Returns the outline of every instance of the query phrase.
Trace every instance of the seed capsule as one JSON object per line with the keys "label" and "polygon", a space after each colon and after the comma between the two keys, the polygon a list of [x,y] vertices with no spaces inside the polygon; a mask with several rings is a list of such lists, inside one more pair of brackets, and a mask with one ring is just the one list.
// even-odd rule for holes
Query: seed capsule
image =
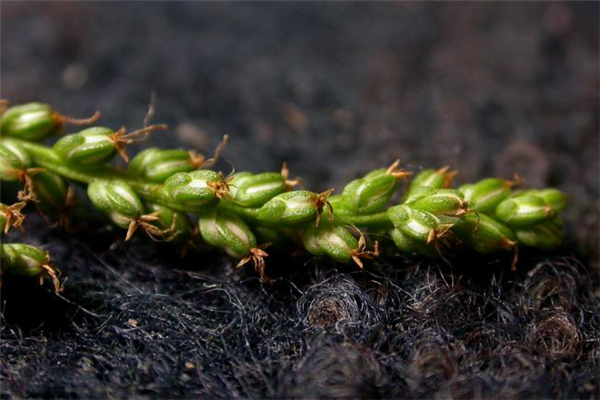
{"label": "seed capsule", "polygon": [[413,178],[409,186],[406,197],[410,196],[412,191],[419,187],[428,186],[436,189],[449,188],[453,179],[457,175],[457,171],[450,171],[448,165],[438,170],[428,169],[422,171]]}
{"label": "seed capsule", "polygon": [[551,219],[555,217],[557,213],[552,207],[548,205],[544,199],[540,197],[532,195],[525,195],[505,200],[497,206],[495,213],[496,217],[501,221],[513,227],[522,227],[530,225],[534,225]]}
{"label": "seed capsule", "polygon": [[420,254],[432,258],[436,259],[440,257],[436,250],[434,246],[415,239],[410,236],[406,234],[400,229],[394,228],[390,233],[394,242],[399,249],[405,253],[410,254]]}
{"label": "seed capsule", "polygon": [[436,189],[433,193],[426,195],[409,204],[413,209],[425,212],[428,212],[437,216],[456,217],[461,217],[468,211],[467,203],[464,199],[464,195],[460,191],[451,189]]}
{"label": "seed capsule", "polygon": [[268,173],[254,174],[243,172],[234,175],[230,183],[231,197],[238,203],[245,206],[254,207],[263,205],[277,195],[286,192],[287,188],[285,177],[278,173]]}
{"label": "seed capsule", "polygon": [[326,255],[339,262],[344,263],[351,261],[354,250],[358,248],[358,241],[348,230],[345,226],[335,223],[322,223],[317,227],[311,226],[302,234],[303,243],[306,249],[311,253],[318,256],[322,255]]}
{"label": "seed capsule", "polygon": [[32,174],[30,178],[31,182],[31,191],[38,207],[43,211],[49,213],[66,207],[68,202],[68,187],[66,181],[59,175],[47,171],[43,171],[35,174]]}
{"label": "seed capsule", "polygon": [[144,140],[151,131],[167,129],[166,125],[152,125],[133,132],[127,133],[124,127],[115,132],[111,129],[103,127],[92,127],[75,134],[68,135],[58,140],[53,147],[54,150],[64,161],[75,164],[93,166],[103,165],[109,161],[118,153],[126,162],[130,161],[125,149],[126,145]]}
{"label": "seed capsule", "polygon": [[159,219],[150,223],[158,228],[158,237],[167,242],[179,243],[183,242],[189,238],[191,231],[189,219],[186,213],[176,211],[168,207],[162,205],[151,203],[147,203],[146,207],[150,213]]}
{"label": "seed capsule", "polygon": [[520,228],[515,229],[515,234],[519,242],[525,245],[543,250],[550,250],[559,247],[562,241],[561,236],[561,230],[555,225],[551,221],[547,221],[532,227]]}
{"label": "seed capsule", "polygon": [[130,228],[132,222],[137,220],[143,213],[144,209],[142,203],[136,193],[127,182],[120,180],[96,180],[88,185],[88,196],[93,205],[101,211],[107,214],[114,223],[118,226],[125,229]]}
{"label": "seed capsule", "polygon": [[85,119],[75,119],[63,116],[54,111],[49,105],[40,103],[31,103],[27,104],[11,107],[3,114],[0,120],[0,130],[3,135],[10,136],[29,141],[36,141],[41,140],[61,130],[63,126],[68,123],[75,125],[87,125],[96,122],[100,117],[100,113],[96,112],[91,118]]}
{"label": "seed capsule", "polygon": [[510,228],[486,215],[481,214],[467,214],[459,221],[454,225],[453,230],[464,242],[476,251],[483,254],[491,254],[500,250],[506,250],[514,248],[516,244],[516,237]]}
{"label": "seed capsule", "polygon": [[199,221],[200,234],[205,241],[211,245],[221,248],[229,255],[236,258],[243,258],[249,255],[252,249],[257,247],[256,239],[253,233],[246,223],[236,215],[232,213],[221,211],[213,211],[200,216]]}
{"label": "seed capsule", "polygon": [[25,170],[31,166],[31,158],[24,148],[16,142],[8,138],[4,138],[0,143],[0,179],[7,181],[15,181],[19,180],[19,171]]}
{"label": "seed capsule", "polygon": [[176,173],[183,172],[190,172],[199,168],[204,160],[204,157],[198,156],[188,151],[181,149],[162,150],[157,148],[150,148],[141,152],[133,158],[128,166],[128,171],[133,175],[154,182],[163,182],[168,178]]}
{"label": "seed capsule", "polygon": [[272,223],[279,222],[283,224],[291,225],[309,221],[315,219],[317,225],[319,224],[320,218],[325,208],[327,208],[329,220],[333,221],[333,209],[328,200],[329,196],[334,189],[319,194],[307,191],[295,191],[280,194],[270,200],[259,209],[257,215],[258,219]]}
{"label": "seed capsule", "polygon": [[116,154],[116,148],[115,141],[110,138],[115,132],[109,128],[99,127],[92,127],[75,134],[66,135],[60,139],[54,144],[53,149],[62,159],[69,163],[94,166],[104,164],[111,160]]}
{"label": "seed capsule", "polygon": [[216,193],[217,185],[223,183],[222,177],[216,172],[209,170],[199,170],[186,173],[177,173],[166,180],[164,184],[164,190],[173,200],[185,206],[196,207],[213,203],[217,201],[217,195]]}
{"label": "seed capsule", "polygon": [[370,213],[377,212],[383,209],[390,200],[398,187],[400,179],[409,176],[409,172],[399,169],[399,159],[387,169],[379,169],[371,172],[363,178],[352,181],[345,188],[342,194],[341,207],[352,212],[361,213]]}
{"label": "seed capsule", "polygon": [[566,209],[568,202],[568,196],[564,193],[557,189],[551,188],[546,189],[528,190],[517,193],[515,193],[513,197],[520,197],[524,196],[533,195],[541,198],[558,213],[563,211]]}
{"label": "seed capsule", "polygon": [[422,242],[429,243],[433,241],[447,230],[445,225],[431,213],[416,210],[407,205],[398,205],[388,209],[387,213],[391,221],[395,227],[401,230],[406,234],[411,237]]}
{"label": "seed capsule", "polygon": [[512,181],[496,178],[488,178],[473,184],[460,187],[459,189],[465,196],[465,200],[467,200],[471,209],[484,213],[491,213],[501,202],[509,197],[513,186],[519,182],[515,181]]}
{"label": "seed capsule", "polygon": [[3,273],[7,273],[15,275],[30,277],[40,277],[40,282],[43,282],[43,275],[46,274],[52,278],[56,292],[62,291],[57,272],[49,263],[49,256],[47,252],[30,245],[20,243],[0,244],[0,266]]}

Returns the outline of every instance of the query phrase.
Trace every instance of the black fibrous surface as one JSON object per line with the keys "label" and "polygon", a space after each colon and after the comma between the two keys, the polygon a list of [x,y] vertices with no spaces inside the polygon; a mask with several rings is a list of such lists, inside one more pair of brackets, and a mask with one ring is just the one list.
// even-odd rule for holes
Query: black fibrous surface
{"label": "black fibrous surface", "polygon": [[[519,172],[531,186],[555,186],[571,195],[564,248],[548,253],[521,251],[517,271],[510,271],[511,256],[479,257],[464,255],[442,263],[401,255],[388,244],[379,260],[365,263],[365,271],[306,255],[270,257],[267,271],[279,279],[274,285],[262,285],[249,266],[236,271],[235,261],[207,248],[180,258],[180,248],[150,242],[140,234],[124,245],[122,231],[106,227],[94,217],[85,230],[50,229],[33,211],[28,213],[25,238],[17,231],[7,239],[35,244],[50,251],[66,282],[64,294],[54,295],[49,284],[7,276],[3,278],[0,338],[1,398],[600,398],[600,291],[598,287],[598,150],[598,3],[268,3],[2,2],[1,96],[16,102],[44,100],[68,115],[85,116],[100,108],[103,126],[136,128],[142,125],[152,90],[159,98],[153,122],[167,122],[172,130],[152,135],[147,145],[192,147],[208,153],[226,132],[233,138],[224,155],[239,170],[278,171],[283,161],[314,190],[341,189],[348,180],[400,158],[411,171],[448,164],[460,170],[458,183]],[[12,192],[3,185],[3,203]],[[227,172],[232,167],[224,162],[218,166]],[[85,218],[74,217],[75,228]]]}

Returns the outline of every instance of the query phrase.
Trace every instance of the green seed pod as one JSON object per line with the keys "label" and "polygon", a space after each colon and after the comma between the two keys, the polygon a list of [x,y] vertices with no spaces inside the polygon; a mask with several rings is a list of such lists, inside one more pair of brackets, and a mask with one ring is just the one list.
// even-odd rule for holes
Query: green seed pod
{"label": "green seed pod", "polygon": [[378,175],[373,175],[369,178],[358,179],[351,182],[346,186],[342,194],[342,207],[350,211],[358,213],[371,213],[379,211],[384,208],[391,198],[398,187],[398,179],[390,175],[387,175],[384,170],[378,170]]}
{"label": "green seed pod", "polygon": [[144,211],[142,203],[136,193],[127,182],[120,180],[96,180],[88,185],[88,196],[93,205],[101,211],[107,214],[114,223],[121,228],[128,229],[133,221],[135,221],[142,215]]}
{"label": "green seed pod", "polygon": [[415,239],[410,236],[406,234],[400,229],[394,228],[390,233],[394,242],[399,249],[405,253],[410,254],[419,254],[435,259],[439,258],[440,256],[437,252],[434,246]]}
{"label": "green seed pod", "polygon": [[23,105],[10,107],[2,116],[0,120],[0,129],[3,135],[10,136],[25,140],[34,141],[43,139],[55,132],[57,128],[57,122],[53,117],[54,112],[49,105],[38,103],[31,103]]}
{"label": "green seed pod", "polygon": [[75,134],[66,135],[57,141],[53,147],[54,151],[64,160],[69,163],[92,166],[104,165],[116,155],[117,149],[115,142],[112,136],[115,132],[109,128],[101,127],[92,127]]}
{"label": "green seed pod", "polygon": [[402,230],[406,234],[411,237],[422,242],[429,243],[432,239],[432,232],[435,232],[439,228],[441,224],[440,220],[430,213],[416,210],[407,205],[398,205],[388,209],[388,215],[395,228]]}
{"label": "green seed pod", "polygon": [[464,199],[464,195],[460,191],[452,189],[438,189],[433,193],[422,197],[410,204],[413,209],[425,212],[428,212],[437,216],[458,217],[463,216],[467,211],[467,203]]}
{"label": "green seed pod", "polygon": [[448,165],[438,170],[428,169],[422,171],[413,178],[408,188],[406,196],[409,197],[412,191],[419,187],[426,186],[438,189],[450,187],[451,182],[458,172],[454,171],[450,171]]}
{"label": "green seed pod", "polygon": [[199,170],[186,173],[177,173],[166,180],[164,184],[164,190],[173,200],[185,206],[196,207],[213,203],[217,201],[217,185],[223,183],[220,175],[214,171],[208,170]]}
{"label": "green seed pod", "polygon": [[161,150],[157,148],[150,148],[141,152],[133,158],[128,166],[128,171],[133,175],[154,182],[163,182],[168,178],[176,173],[183,172],[190,172],[198,169],[198,165],[196,165],[189,151],[181,149]]}
{"label": "green seed pod", "polygon": [[302,237],[303,243],[307,251],[314,255],[326,255],[338,262],[345,263],[349,262],[357,252],[359,245],[358,241],[349,231],[345,226],[335,222],[331,223],[325,222],[316,227],[312,225],[303,233]]}
{"label": "green seed pod", "polygon": [[453,230],[463,242],[481,254],[491,254],[501,250],[513,249],[516,244],[516,237],[510,228],[486,215],[481,214],[467,214],[459,221],[454,225]]}
{"label": "green seed pod", "polygon": [[568,202],[568,196],[564,193],[557,189],[551,188],[546,189],[528,190],[517,193],[515,193],[513,197],[520,197],[524,196],[531,195],[537,196],[545,200],[546,203],[550,206],[557,212],[561,212],[565,210],[567,206]]}
{"label": "green seed pod", "polygon": [[24,148],[15,141],[8,138],[4,138],[0,143],[0,179],[7,181],[18,181],[18,171],[26,169],[31,166],[31,158]]}
{"label": "green seed pod", "polygon": [[307,191],[294,191],[278,195],[267,202],[258,210],[257,217],[261,220],[274,223],[278,222],[287,225],[296,224],[309,221],[315,219],[317,212],[317,206],[314,201],[319,196],[315,193]]}
{"label": "green seed pod", "polygon": [[43,267],[48,264],[48,253],[42,250],[30,245],[19,243],[0,244],[1,267],[3,272],[23,276],[36,277],[42,275],[47,269]]}
{"label": "green seed pod", "polygon": [[488,178],[466,187],[464,185],[458,189],[465,195],[465,200],[467,200],[471,209],[484,213],[492,213],[499,204],[510,196],[513,185],[514,186],[515,182],[497,178]]}
{"label": "green seed pod", "polygon": [[159,204],[149,203],[145,205],[150,213],[158,218],[156,221],[151,222],[151,224],[157,227],[164,237],[164,241],[176,243],[181,243],[188,239],[191,233],[191,228],[189,219],[186,213],[180,212]]}
{"label": "green seed pod", "polygon": [[242,172],[234,175],[230,183],[231,197],[238,203],[245,206],[254,207],[261,206],[278,194],[284,193],[287,189],[286,180],[280,173],[268,173],[254,174]]}
{"label": "green seed pod", "polygon": [[429,196],[435,194],[438,189],[428,186],[421,186],[413,188],[405,197],[404,202],[406,204],[410,204],[424,197]]}
{"label": "green seed pod", "polygon": [[45,171],[30,175],[33,195],[36,201],[36,205],[41,208],[43,212],[51,212],[66,207],[68,202],[68,187],[65,179],[59,175],[46,171]]}
{"label": "green seed pod", "polygon": [[0,130],[3,135],[30,141],[36,141],[41,140],[59,131],[65,123],[69,123],[75,125],[87,125],[96,122],[100,117],[100,113],[96,112],[92,117],[85,119],[73,119],[59,114],[48,105],[40,103],[31,103],[27,104],[11,107],[0,117]]}
{"label": "green seed pod", "polygon": [[236,215],[232,213],[221,211],[213,211],[200,216],[199,221],[200,234],[205,241],[211,245],[221,248],[229,255],[236,258],[243,258],[251,254],[251,250],[257,246],[256,238],[246,223]]}
{"label": "green seed pod", "polygon": [[562,241],[561,234],[561,230],[550,221],[547,221],[532,227],[520,228],[515,229],[515,234],[519,242],[527,246],[537,248],[543,250],[550,250],[559,247]]}
{"label": "green seed pod", "polygon": [[495,216],[501,221],[512,227],[521,227],[533,225],[552,219],[557,215],[556,211],[550,206],[546,202],[543,198],[532,195],[525,195],[505,200],[496,207]]}

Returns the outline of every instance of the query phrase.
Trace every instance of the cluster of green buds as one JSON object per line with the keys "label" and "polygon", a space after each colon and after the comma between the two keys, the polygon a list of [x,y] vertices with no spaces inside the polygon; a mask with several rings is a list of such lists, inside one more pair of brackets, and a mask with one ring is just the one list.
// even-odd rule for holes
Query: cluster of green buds
{"label": "cluster of green buds", "polygon": [[[36,142],[62,130],[66,123],[95,123],[97,118],[78,121],[59,116],[48,106],[35,103],[5,109],[0,120],[2,135],[0,142],[0,179],[23,184],[19,203],[2,208],[2,231],[22,225],[20,210],[30,201],[44,214],[66,213],[72,204],[72,182],[86,184],[89,201],[116,226],[126,231],[125,242],[140,228],[152,239],[185,244],[201,241],[238,260],[238,267],[251,262],[264,281],[271,281],[265,271],[266,250],[301,250],[342,263],[354,262],[362,269],[364,261],[379,255],[379,242],[367,239],[372,235],[386,239],[406,254],[417,254],[437,258],[463,249],[486,254],[507,250],[516,252],[518,245],[550,250],[560,245],[562,223],[558,215],[567,205],[566,195],[555,189],[515,191],[515,186],[521,181],[492,178],[453,189],[451,185],[456,173],[448,168],[422,170],[409,183],[410,172],[401,169],[399,159],[386,168],[378,169],[348,183],[340,193],[332,196],[333,188],[321,193],[295,188],[302,181],[290,178],[285,164],[280,172],[237,172],[226,175],[213,169],[228,139],[226,135],[210,160],[192,150],[151,148],[141,151],[124,170],[110,164],[118,155],[128,163],[125,145],[144,140],[151,131],[167,129],[165,125],[151,125],[130,133],[123,128],[116,130],[95,126],[61,137],[51,147]],[[6,258],[12,266],[20,263],[8,249]],[[402,181],[408,182],[405,194],[399,193]]]}

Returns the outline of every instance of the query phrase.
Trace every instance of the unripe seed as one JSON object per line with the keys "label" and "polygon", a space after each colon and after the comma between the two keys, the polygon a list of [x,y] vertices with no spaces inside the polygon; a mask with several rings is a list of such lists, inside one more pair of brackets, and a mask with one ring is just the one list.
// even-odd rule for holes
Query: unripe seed
{"label": "unripe seed", "polygon": [[351,182],[346,186],[342,195],[342,207],[353,212],[360,213],[371,213],[379,211],[384,208],[391,198],[398,187],[398,179],[390,175],[385,174],[385,170],[379,170],[377,175],[372,174],[369,178],[358,179]]}
{"label": "unripe seed", "polygon": [[459,237],[464,242],[476,251],[483,254],[491,254],[503,249],[506,250],[514,248],[516,244],[516,237],[509,227],[484,214],[467,214],[461,220],[456,223],[452,229]]}
{"label": "unripe seed", "polygon": [[222,181],[222,177],[216,172],[209,170],[200,170],[186,173],[177,173],[166,180],[164,184],[164,190],[173,200],[185,206],[196,207],[209,204],[217,201],[216,191],[214,185]]}
{"label": "unripe seed", "polygon": [[426,186],[438,189],[445,188],[449,188],[452,181],[457,174],[457,171],[450,171],[448,165],[438,170],[428,169],[422,171],[413,178],[410,184],[407,193],[407,197],[415,189],[419,187]]}
{"label": "unripe seed", "polygon": [[501,202],[509,197],[511,193],[511,189],[517,182],[496,178],[488,178],[466,187],[464,185],[458,189],[465,195],[465,200],[467,200],[471,209],[484,213],[492,213]]}
{"label": "unripe seed", "polygon": [[416,201],[424,197],[429,196],[435,194],[438,189],[434,188],[430,186],[419,186],[413,188],[410,192],[405,195],[404,202],[406,204],[414,203]]}
{"label": "unripe seed", "polygon": [[247,257],[251,252],[251,250],[257,246],[256,238],[246,223],[235,214],[223,211],[213,211],[200,216],[199,221],[200,234],[205,241],[211,245],[221,248],[232,257],[241,258]]}
{"label": "unripe seed", "polygon": [[57,209],[65,208],[68,204],[68,187],[65,179],[58,175],[47,171],[43,171],[35,174],[32,174],[30,178],[31,182],[31,190],[37,206],[46,212],[54,211]]}
{"label": "unripe seed", "polygon": [[344,263],[351,261],[355,251],[359,246],[358,240],[353,236],[345,226],[335,222],[331,223],[325,222],[316,227],[312,225],[303,233],[302,237],[305,248],[311,253],[315,255],[326,255],[339,262]]}
{"label": "unripe seed", "polygon": [[525,195],[505,200],[497,206],[495,213],[496,217],[501,221],[513,227],[522,227],[530,225],[534,225],[551,219],[555,217],[557,213],[552,207],[548,205],[544,199],[540,197],[532,195]]}
{"label": "unripe seed", "polygon": [[464,215],[468,210],[467,203],[464,199],[464,195],[457,190],[449,189],[437,189],[435,192],[422,197],[410,204],[413,209],[421,211],[428,212],[437,216],[460,217]]}
{"label": "unripe seed", "polygon": [[257,215],[258,219],[273,223],[278,222],[285,225],[291,225],[309,221],[313,219],[317,216],[318,206],[316,202],[319,195],[315,193],[307,191],[294,191],[280,194],[270,200],[259,209]]}
{"label": "unripe seed", "polygon": [[400,229],[394,228],[390,233],[394,242],[399,249],[405,253],[410,254],[420,254],[432,258],[436,259],[440,257],[433,245],[429,244],[423,242],[413,238],[405,233]]}
{"label": "unripe seed", "polygon": [[32,141],[41,140],[59,131],[64,124],[68,123],[76,125],[87,125],[95,122],[100,118],[100,113],[96,112],[91,118],[78,120],[60,115],[48,105],[40,103],[31,103],[23,105],[15,106],[5,111],[0,119],[0,130],[3,135],[10,136],[25,140]]}
{"label": "unripe seed", "polygon": [[24,148],[15,141],[8,138],[4,138],[0,143],[0,179],[7,181],[16,181],[19,179],[18,172],[26,169],[31,166],[31,158]]}
{"label": "unripe seed", "polygon": [[559,247],[561,244],[561,230],[549,221],[531,227],[519,228],[515,229],[515,234],[520,243],[525,245],[543,250],[550,250]]}
{"label": "unripe seed", "polygon": [[192,154],[188,151],[181,149],[162,150],[157,148],[150,148],[141,152],[133,158],[128,166],[128,170],[132,175],[146,179],[155,182],[163,182],[168,178],[176,173],[183,172],[188,172],[196,170],[199,166],[192,157]]}
{"label": "unripe seed", "polygon": [[440,220],[430,213],[416,210],[407,205],[398,205],[388,209],[387,213],[394,226],[402,231],[409,236],[415,239],[426,243],[431,241],[432,232],[435,232],[441,225]]}
{"label": "unripe seed", "polygon": [[254,207],[261,206],[278,194],[284,193],[287,189],[285,177],[278,173],[263,173],[259,174],[241,173],[234,174],[229,184],[232,198],[238,203],[245,206]]}
{"label": "unripe seed", "polygon": [[107,214],[116,225],[122,228],[127,229],[131,227],[131,223],[135,221],[142,215],[144,210],[142,203],[136,193],[127,182],[120,180],[95,180],[88,185],[88,196],[93,205],[103,212]]}
{"label": "unripe seed", "polygon": [[564,193],[557,189],[551,188],[546,189],[528,190],[517,193],[515,193],[513,197],[520,197],[524,196],[531,195],[537,196],[543,199],[550,206],[557,212],[562,212],[566,207],[568,203],[568,196]]}
{"label": "unripe seed", "polygon": [[115,156],[117,151],[115,142],[111,137],[115,132],[109,128],[101,127],[93,127],[84,130],[78,133],[67,135],[58,140],[53,147],[54,151],[64,160],[69,163],[92,166],[96,166],[105,164]]}
{"label": "unripe seed", "polygon": [[59,293],[62,289],[58,277],[58,273],[56,269],[51,266],[48,253],[42,250],[30,245],[20,243],[0,244],[0,264],[1,272],[16,275],[30,277],[40,277],[40,283],[43,283],[43,275],[46,274],[52,279],[55,291]]}

